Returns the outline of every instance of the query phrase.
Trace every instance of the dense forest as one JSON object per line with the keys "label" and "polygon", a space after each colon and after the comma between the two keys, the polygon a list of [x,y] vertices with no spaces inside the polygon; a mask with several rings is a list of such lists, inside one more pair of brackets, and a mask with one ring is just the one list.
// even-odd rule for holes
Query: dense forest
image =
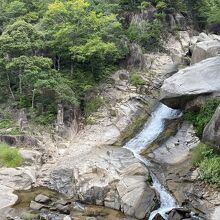
{"label": "dense forest", "polygon": [[[14,108],[26,108],[36,117],[41,117],[40,123],[50,123],[55,119],[58,104],[79,107],[84,101],[87,94],[96,87],[99,82],[106,79],[129,55],[129,45],[134,42],[140,45],[146,52],[163,50],[162,39],[166,34],[163,25],[167,15],[179,13],[183,15],[196,30],[219,26],[220,22],[220,2],[216,0],[153,0],[149,1],[137,0],[34,0],[0,0],[0,103],[6,103]],[[146,21],[138,26],[129,21],[129,15],[141,13],[151,7],[157,9],[150,22]]]}

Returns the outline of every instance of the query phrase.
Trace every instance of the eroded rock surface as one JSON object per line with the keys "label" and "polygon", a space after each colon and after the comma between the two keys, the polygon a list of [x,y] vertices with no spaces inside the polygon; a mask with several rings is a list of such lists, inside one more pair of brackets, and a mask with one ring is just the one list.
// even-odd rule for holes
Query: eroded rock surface
{"label": "eroded rock surface", "polygon": [[26,190],[30,189],[35,182],[36,182],[35,171],[29,167],[25,167],[23,168],[1,168],[0,171],[0,211],[5,209],[5,208],[15,204],[18,198],[14,193],[13,195],[14,190]]}
{"label": "eroded rock surface", "polygon": [[186,102],[200,95],[203,95],[215,93],[220,93],[220,76],[219,72],[220,60],[220,56],[216,57],[207,59],[196,64],[186,68],[180,71],[164,81],[163,85],[161,89],[161,96],[160,98],[162,102],[171,107],[175,108],[179,108],[185,106]]}
{"label": "eroded rock surface", "polygon": [[192,40],[191,41],[190,51],[192,54],[191,64],[194,64],[208,58],[216,56],[220,53],[220,37],[219,35],[211,34],[207,35],[206,33],[200,33],[199,36],[193,36]]}
{"label": "eroded rock surface", "polygon": [[220,141],[220,107],[219,105],[211,120],[206,126],[203,133],[203,137],[204,141],[210,142],[214,144],[218,149],[219,151]]}
{"label": "eroded rock surface", "polygon": [[148,171],[143,164],[141,164],[127,149],[119,149],[112,147],[94,149],[94,152],[90,152],[85,155],[79,155],[76,157],[65,158],[67,162],[64,167],[61,162],[51,173],[50,178],[51,187],[69,196],[76,196],[80,201],[91,204],[102,205],[123,211],[125,214],[133,216],[139,219],[144,218],[156,204],[156,197],[155,193],[145,181],[149,174]]}
{"label": "eroded rock surface", "polygon": [[193,51],[191,63],[194,64],[211,57],[218,56],[216,55],[220,54],[220,41],[216,40],[208,40],[210,41],[205,41],[197,43],[194,48]]}
{"label": "eroded rock surface", "polygon": [[165,54],[145,55],[150,70],[142,71],[142,76],[146,83],[143,87],[138,90],[129,83],[130,73],[125,70],[117,71],[112,77],[112,84],[107,83],[101,86],[100,95],[108,103],[98,110],[99,111],[89,117],[92,125],[88,125],[75,136],[70,144],[62,153],[57,160],[50,164],[45,164],[42,169],[38,179],[38,185],[48,186],[69,196],[75,196],[81,201],[92,204],[102,205],[122,211],[126,214],[133,216],[139,219],[144,218],[156,204],[156,194],[146,181],[149,175],[148,171],[142,163],[135,158],[131,152],[126,149],[118,148],[110,146],[119,140],[126,137],[124,134],[129,126],[137,117],[143,113],[147,116],[151,109],[157,98],[157,91],[164,79],[170,74],[176,72],[177,67],[173,63],[171,57]]}
{"label": "eroded rock surface", "polygon": [[160,146],[159,146],[151,152],[148,156],[161,163],[174,164],[179,163],[183,161],[188,157],[190,149],[191,149],[199,143],[199,139],[200,138],[196,137],[195,132],[192,125],[186,122],[184,122],[178,130],[176,134],[175,135],[170,137]]}

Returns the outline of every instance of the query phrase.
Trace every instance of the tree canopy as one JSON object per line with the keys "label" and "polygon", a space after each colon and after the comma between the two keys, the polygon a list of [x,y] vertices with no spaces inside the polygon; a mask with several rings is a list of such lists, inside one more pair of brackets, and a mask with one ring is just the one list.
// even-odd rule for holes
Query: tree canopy
{"label": "tree canopy", "polygon": [[[161,47],[161,39],[163,35],[163,21],[166,14],[182,13],[186,15],[201,27],[205,28],[208,23],[220,23],[220,2],[216,0],[136,0],[19,0],[0,0],[0,101],[5,102],[9,100],[16,107],[32,108],[37,114],[46,113],[55,114],[56,105],[60,104],[72,106],[78,106],[89,91],[108,76],[129,53],[128,45],[133,42],[140,44],[147,51],[154,51]],[[156,8],[156,13],[151,21],[144,21],[137,24],[130,22],[129,17],[150,7]]]}

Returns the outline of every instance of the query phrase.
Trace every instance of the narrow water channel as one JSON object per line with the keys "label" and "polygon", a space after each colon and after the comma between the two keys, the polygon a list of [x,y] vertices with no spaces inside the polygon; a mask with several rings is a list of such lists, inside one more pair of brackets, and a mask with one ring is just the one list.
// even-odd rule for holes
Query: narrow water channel
{"label": "narrow water channel", "polygon": [[160,103],[151,115],[151,116],[144,126],[141,132],[136,135],[135,137],[125,144],[124,148],[125,148],[133,152],[134,156],[141,161],[147,166],[150,171],[153,183],[153,186],[160,196],[160,207],[156,210],[151,213],[149,220],[152,220],[157,213],[160,213],[163,218],[167,220],[166,212],[167,212],[178,206],[175,199],[165,188],[159,181],[155,174],[151,171],[153,164],[145,158],[141,156],[141,152],[148,147],[148,145],[154,141],[164,130],[166,125],[166,121],[174,119],[179,117],[180,111],[172,109]]}

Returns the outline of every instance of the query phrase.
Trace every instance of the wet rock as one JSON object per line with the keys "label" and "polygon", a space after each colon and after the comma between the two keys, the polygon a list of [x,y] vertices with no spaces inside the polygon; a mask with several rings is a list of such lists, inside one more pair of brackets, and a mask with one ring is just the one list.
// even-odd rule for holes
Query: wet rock
{"label": "wet rock", "polygon": [[160,100],[167,105],[174,108],[180,108],[185,106],[187,102],[200,95],[203,95],[215,93],[220,93],[220,76],[219,72],[220,60],[220,56],[215,57],[207,59],[196,64],[186,68],[180,71],[164,81],[163,85],[161,88],[161,95]]}
{"label": "wet rock", "polygon": [[56,204],[55,206],[56,210],[57,210],[62,214],[70,214],[70,207],[67,205]]}
{"label": "wet rock", "polygon": [[55,204],[60,204],[64,206],[69,204],[72,203],[68,201],[63,199],[59,199],[61,200],[56,201]]}
{"label": "wet rock", "polygon": [[91,204],[102,205],[123,211],[127,215],[135,216],[140,219],[145,217],[155,205],[156,193],[146,184],[146,179],[149,174],[145,166],[138,161],[133,155],[132,153],[125,149],[119,148],[109,147],[96,148],[96,154],[92,153],[92,154],[83,155],[83,157],[78,157],[71,160],[65,160],[70,162],[68,168],[61,165],[56,167],[56,169],[51,174],[50,182],[55,189],[70,196],[78,195],[78,199],[83,202]]}
{"label": "wet rock", "polygon": [[36,196],[35,199],[36,202],[41,203],[47,204],[52,200],[50,198],[44,195],[40,194]]}
{"label": "wet rock", "polygon": [[34,182],[36,181],[35,170],[30,167],[24,167],[20,168],[1,168],[0,171],[0,185],[6,186],[14,190],[26,190],[30,189]]}
{"label": "wet rock", "polygon": [[168,220],[182,220],[188,218],[190,218],[191,217],[190,212],[190,211],[185,209],[179,208],[178,209],[174,209],[170,212],[167,214],[169,214],[168,216]]}
{"label": "wet rock", "polygon": [[193,128],[193,125],[187,122],[184,122],[180,127],[175,135],[171,136],[161,144],[158,147],[155,142],[155,149],[154,149],[147,155],[151,158],[161,163],[174,164],[179,163],[183,161],[188,157],[190,153],[190,149],[191,149],[196,146],[199,142],[199,138],[197,137]]}
{"label": "wet rock", "polygon": [[45,205],[43,204],[38,203],[34,201],[31,201],[30,206],[31,209],[35,210],[39,210],[45,207]]}
{"label": "wet rock", "polygon": [[155,195],[154,191],[143,182],[145,178],[145,177],[141,176],[137,176],[135,177],[126,177],[121,180],[117,186],[117,190],[118,190],[121,201],[121,210],[126,214],[132,216],[134,216],[139,219],[143,219],[150,210],[151,207],[156,205],[155,202]]}
{"label": "wet rock", "polygon": [[165,220],[158,212],[152,220]]}
{"label": "wet rock", "polygon": [[10,188],[2,185],[0,185],[0,210],[3,210],[15,204],[18,199],[18,196],[14,194],[13,193],[13,189]]}
{"label": "wet rock", "polygon": [[219,105],[212,118],[208,124],[206,126],[203,133],[203,140],[209,142],[210,142],[215,145],[218,150],[220,150],[219,148],[220,144],[220,105]]}

